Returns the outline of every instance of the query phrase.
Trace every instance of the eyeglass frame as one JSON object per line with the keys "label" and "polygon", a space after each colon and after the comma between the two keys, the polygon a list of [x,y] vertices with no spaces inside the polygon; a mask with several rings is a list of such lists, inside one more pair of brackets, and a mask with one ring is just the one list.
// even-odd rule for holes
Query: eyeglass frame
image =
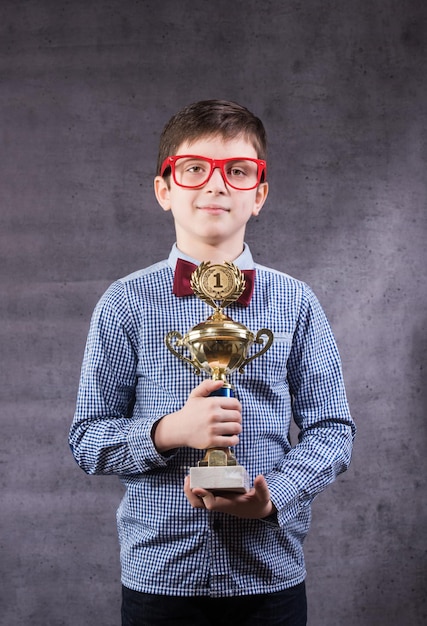
{"label": "eyeglass frame", "polygon": [[[166,157],[162,164],[159,174],[163,177],[167,168],[171,169],[174,182],[180,187],[187,189],[196,189],[204,186],[210,179],[215,169],[219,168],[225,184],[239,191],[248,191],[254,189],[259,186],[261,182],[265,182],[267,173],[267,165],[265,160],[247,157],[235,157],[223,159],[213,159],[199,155],[189,155],[175,155]],[[177,159],[185,158],[202,159],[210,164],[211,169],[206,179],[202,184],[193,186],[184,185],[178,182],[176,178],[175,166]],[[257,164],[257,181],[255,185],[247,188],[241,188],[231,184],[228,180],[224,168],[225,164],[234,161],[250,161]],[[260,180],[264,174],[264,180]]]}

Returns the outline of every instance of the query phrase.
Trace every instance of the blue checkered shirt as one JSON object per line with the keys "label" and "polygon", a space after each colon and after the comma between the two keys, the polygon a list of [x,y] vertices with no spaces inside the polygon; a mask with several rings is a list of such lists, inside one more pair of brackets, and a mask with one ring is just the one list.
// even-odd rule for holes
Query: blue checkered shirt
{"label": "blue checkered shirt", "polygon": [[[151,436],[153,426],[162,416],[179,410],[200,380],[189,366],[172,355],[164,344],[165,335],[173,329],[183,334],[213,313],[209,306],[194,296],[178,298],[172,294],[173,271],[179,253],[175,245],[168,259],[115,282],[102,297],[93,314],[82,369],[76,412],[70,433],[70,444],[77,463],[89,474],[118,474],[126,490],[117,512],[123,585],[141,592],[182,596],[235,596],[276,592],[300,583],[306,577],[302,544],[309,527],[311,501],[349,465],[355,428],[348,409],[337,347],[325,316],[311,288],[285,274],[254,263],[248,246],[235,262],[240,268],[256,268],[255,291],[247,309],[235,303],[226,310],[232,318],[255,332],[264,327],[274,331],[274,344],[264,355],[248,364],[243,375],[235,372],[230,378],[243,408],[243,431],[235,451],[239,463],[245,467],[252,481],[257,474],[264,474],[278,515],[264,520],[243,519],[191,507],[183,492],[184,478],[203,456],[203,451],[182,447],[162,456],[156,449]],[[300,430],[299,443],[292,448],[288,435],[292,416]]]}

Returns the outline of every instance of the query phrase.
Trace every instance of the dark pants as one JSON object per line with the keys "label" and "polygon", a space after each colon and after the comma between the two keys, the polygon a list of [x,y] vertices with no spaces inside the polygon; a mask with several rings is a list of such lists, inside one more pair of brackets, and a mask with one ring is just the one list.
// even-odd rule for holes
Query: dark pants
{"label": "dark pants", "polygon": [[193,597],[177,597],[145,594],[122,587],[122,626],[156,626],[160,625],[203,626],[285,626],[306,626],[307,620],[307,606],[304,582],[296,586],[281,592],[264,595],[243,596],[227,598]]}

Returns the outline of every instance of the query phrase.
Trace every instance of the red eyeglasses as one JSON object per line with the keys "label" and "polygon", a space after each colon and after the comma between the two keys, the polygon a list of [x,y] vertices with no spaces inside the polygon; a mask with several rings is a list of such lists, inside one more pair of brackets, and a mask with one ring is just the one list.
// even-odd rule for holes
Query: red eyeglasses
{"label": "red eyeglasses", "polygon": [[190,189],[201,187],[207,183],[211,177],[214,169],[219,168],[225,182],[231,187],[238,190],[250,190],[255,188],[266,179],[266,160],[242,157],[236,157],[225,159],[213,159],[196,155],[176,155],[167,157],[164,161],[161,168],[161,176],[165,176],[166,169],[171,168],[173,179],[178,186]]}

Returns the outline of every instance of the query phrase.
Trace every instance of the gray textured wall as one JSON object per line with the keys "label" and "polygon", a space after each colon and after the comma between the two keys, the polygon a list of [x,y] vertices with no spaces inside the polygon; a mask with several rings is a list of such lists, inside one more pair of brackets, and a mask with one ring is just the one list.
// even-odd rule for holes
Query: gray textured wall
{"label": "gray textured wall", "polygon": [[2,0],[0,7],[0,215],[1,485],[0,624],[7,626],[116,626],[119,622],[119,565],[114,513],[122,492],[115,477],[86,477],[74,463],[66,445],[90,314],[99,296],[113,279],[165,257],[174,238],[170,216],[157,207],[152,191],[158,137],[163,124],[180,106],[202,98],[223,97],[240,101],[264,119],[270,138],[269,170],[272,193],[260,217],[249,227],[248,240],[257,259],[305,280],[315,289],[332,323],[341,350],[349,398],[359,429],[352,468],[315,502],[312,530],[306,543],[310,626],[416,626],[426,623],[425,498],[426,442],[426,381],[424,367],[426,347],[426,199],[427,6],[424,0],[264,0],[168,1],[108,0]]}

